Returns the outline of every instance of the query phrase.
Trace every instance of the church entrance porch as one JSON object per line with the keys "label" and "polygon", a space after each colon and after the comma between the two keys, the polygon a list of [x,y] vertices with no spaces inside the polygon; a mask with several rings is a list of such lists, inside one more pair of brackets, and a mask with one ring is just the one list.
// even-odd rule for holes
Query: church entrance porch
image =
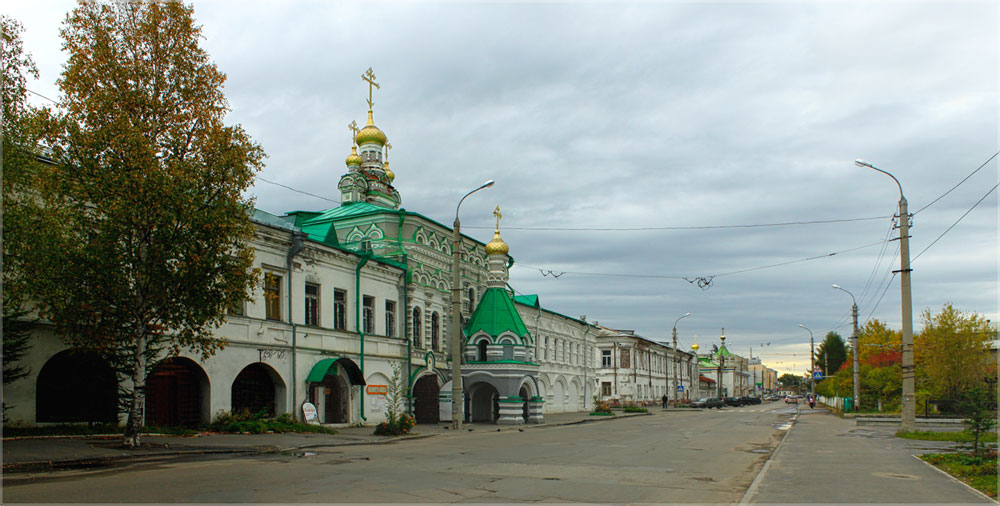
{"label": "church entrance porch", "polygon": [[495,423],[499,417],[499,395],[495,387],[488,383],[480,382],[472,385],[468,388],[469,421],[474,423],[478,422],[485,423]]}

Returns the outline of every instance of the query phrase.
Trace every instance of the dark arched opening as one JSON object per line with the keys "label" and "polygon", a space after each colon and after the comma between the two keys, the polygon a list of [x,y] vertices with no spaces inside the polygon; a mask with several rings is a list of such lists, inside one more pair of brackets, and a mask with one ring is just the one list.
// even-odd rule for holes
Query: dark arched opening
{"label": "dark arched opening", "polygon": [[114,372],[105,360],[96,353],[91,352],[67,350],[56,354],[46,362],[39,372],[36,385],[36,422],[102,422],[113,423],[117,421],[118,382]]}
{"label": "dark arched opening", "polygon": [[477,348],[477,361],[483,362],[487,362],[487,354],[488,342],[485,338],[478,343]]}
{"label": "dark arched opening", "polygon": [[231,408],[233,412],[245,411],[251,414],[263,412],[267,416],[274,416],[276,412],[275,398],[276,392],[276,385],[272,378],[273,373],[267,365],[260,363],[255,363],[249,365],[242,370],[233,382],[231,390]]}
{"label": "dark arched opening", "polygon": [[417,423],[438,423],[440,410],[439,399],[440,389],[436,375],[425,375],[418,380],[414,385],[413,389],[414,401],[414,415]]}
{"label": "dark arched opening", "polygon": [[166,426],[196,426],[205,421],[203,403],[208,397],[208,379],[201,367],[191,360],[183,357],[175,357],[166,359],[156,366],[147,378],[146,385],[146,413],[145,420],[147,425]]}
{"label": "dark arched opening", "polygon": [[530,393],[526,386],[522,386],[519,392],[519,395],[523,401],[522,416],[525,422],[527,422],[529,417],[529,399]]}
{"label": "dark arched opening", "polygon": [[499,395],[497,390],[493,385],[483,382],[470,386],[469,391],[470,422],[478,422],[495,423],[499,417]]}

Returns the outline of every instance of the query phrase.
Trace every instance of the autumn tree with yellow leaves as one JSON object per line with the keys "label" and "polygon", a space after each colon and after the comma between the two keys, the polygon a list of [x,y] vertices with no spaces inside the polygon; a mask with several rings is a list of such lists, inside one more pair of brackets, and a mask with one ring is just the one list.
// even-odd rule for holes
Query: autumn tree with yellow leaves
{"label": "autumn tree with yellow leaves", "polygon": [[36,180],[40,212],[60,218],[33,238],[31,297],[59,335],[74,347],[97,351],[110,358],[124,384],[131,387],[123,396],[128,414],[124,444],[137,447],[143,420],[146,378],[156,360],[186,351],[208,358],[225,344],[212,336],[227,310],[249,296],[260,274],[252,269],[252,201],[243,196],[262,166],[264,152],[241,127],[223,124],[229,108],[222,89],[226,78],[200,46],[201,30],[193,18],[193,7],[178,2],[82,1],[67,16],[60,34],[68,59],[58,83],[62,94],[47,136],[52,162]]}

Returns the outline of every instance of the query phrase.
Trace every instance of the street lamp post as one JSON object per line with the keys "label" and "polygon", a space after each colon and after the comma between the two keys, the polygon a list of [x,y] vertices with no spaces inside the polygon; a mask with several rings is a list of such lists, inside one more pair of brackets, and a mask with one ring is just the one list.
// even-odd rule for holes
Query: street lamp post
{"label": "street lamp post", "polygon": [[813,396],[815,393],[815,380],[813,374],[815,368],[814,363],[814,339],[813,332],[807,327],[801,324],[798,325],[798,326],[808,331],[810,335],[810,368],[809,372],[810,382],[810,392]]}
{"label": "street lamp post", "polygon": [[897,185],[900,193],[899,208],[900,252],[901,296],[902,338],[903,349],[902,354],[902,416],[901,431],[915,431],[915,425],[914,351],[912,329],[912,312],[909,245],[909,221],[910,217],[907,210],[907,202],[899,182],[892,174],[876,167],[870,163],[859,159],[854,162],[858,167],[867,167],[887,175],[892,178]]}
{"label": "street lamp post", "polygon": [[461,371],[461,319],[460,310],[461,306],[460,265],[461,239],[459,213],[460,207],[465,198],[478,191],[494,184],[494,180],[489,180],[480,186],[464,195],[457,205],[453,229],[452,266],[452,302],[450,338],[452,374],[452,429],[461,429],[463,416],[463,403],[462,395],[463,389]]}
{"label": "street lamp post", "polygon": [[852,310],[853,328],[852,332],[853,360],[853,382],[854,410],[857,411],[860,405],[859,382],[859,357],[858,334],[858,309],[855,298],[852,293],[836,284],[833,284],[832,287],[847,293],[852,297]]}
{"label": "street lamp post", "polygon": [[676,319],[672,329],[673,349],[673,372],[675,392],[675,397],[678,401],[680,397],[676,392],[678,381],[678,369],[677,371],[679,356],[678,358],[677,337],[677,331],[676,326],[679,321],[684,318],[692,314],[688,311],[686,314]]}

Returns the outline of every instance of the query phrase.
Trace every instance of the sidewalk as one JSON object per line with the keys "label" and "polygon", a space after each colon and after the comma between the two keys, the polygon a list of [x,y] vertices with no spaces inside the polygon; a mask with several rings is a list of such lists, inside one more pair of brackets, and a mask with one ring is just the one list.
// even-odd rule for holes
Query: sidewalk
{"label": "sidewalk", "polygon": [[993,502],[913,456],[917,454],[947,451],[954,443],[903,439],[894,437],[895,428],[871,427],[856,427],[854,419],[843,419],[824,411],[801,410],[796,422],[748,490],[743,502],[764,503],[987,503]]}
{"label": "sidewalk", "polygon": [[[362,427],[336,427],[337,434],[294,433],[274,434],[204,434],[196,436],[167,436],[143,435],[141,448],[129,449],[121,447],[121,435],[12,438],[3,440],[3,474],[95,467],[117,462],[128,462],[194,455],[263,453],[296,451],[310,448],[365,444],[384,444],[395,443],[412,438],[420,438],[452,433],[449,422],[416,425],[412,435],[401,437],[373,436],[374,425]],[[640,413],[624,413],[617,411],[615,416],[591,416],[586,412],[546,414],[544,424],[514,426],[476,423],[463,425],[462,432],[534,430],[569,424],[597,422],[644,415]]]}

